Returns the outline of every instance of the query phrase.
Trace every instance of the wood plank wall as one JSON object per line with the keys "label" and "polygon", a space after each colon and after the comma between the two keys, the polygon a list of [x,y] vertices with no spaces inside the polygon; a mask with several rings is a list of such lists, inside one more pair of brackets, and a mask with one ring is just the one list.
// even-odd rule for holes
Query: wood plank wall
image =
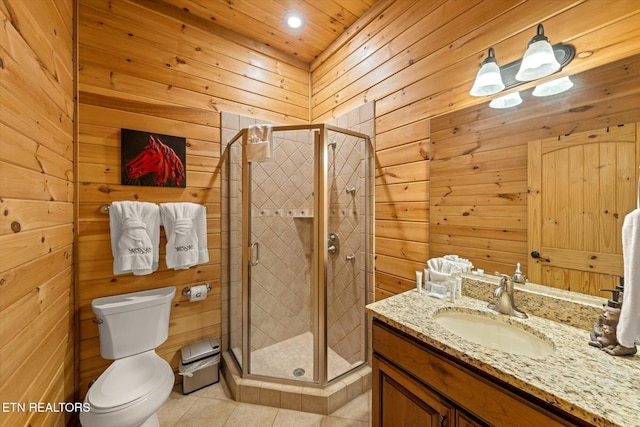
{"label": "wood plank wall", "polygon": [[[446,180],[447,176],[436,176],[436,169],[431,167],[430,119],[441,115],[485,102],[468,94],[476,73],[489,47],[494,47],[498,63],[506,64],[520,58],[538,23],[544,23],[546,33],[552,43],[564,42],[573,44],[578,52],[592,51],[592,56],[576,59],[563,70],[562,75],[575,74],[640,52],[640,3],[632,1],[610,2],[603,0],[574,0],[452,1],[381,0],[376,6],[377,17],[355,32],[344,35],[311,64],[312,84],[312,121],[323,122],[371,100],[376,101],[376,287],[377,299],[414,287],[415,270],[421,268],[431,255],[431,245],[440,245],[435,253],[454,252],[455,246],[446,251],[447,242],[433,241],[430,220],[430,182]],[[507,155],[519,160],[525,152],[516,147],[510,151],[486,153],[483,162],[493,162],[499,171],[499,156]],[[524,189],[520,186],[509,191],[520,194]],[[490,211],[477,214],[480,222],[482,215],[491,216]],[[437,173],[457,174],[454,169]]]}
{"label": "wood plank wall", "polygon": [[[527,0],[491,1],[456,1],[380,0],[367,15],[311,64],[311,89],[308,65],[155,0],[80,0],[80,105],[77,173],[74,177],[73,1],[39,0],[37,9],[28,2],[7,0],[0,5],[3,22],[0,63],[2,103],[0,119],[0,299],[0,400],[5,401],[73,401],[74,370],[79,371],[78,398],[85,394],[89,380],[96,378],[108,363],[100,358],[96,327],[91,323],[90,300],[96,297],[169,285],[183,286],[208,280],[214,284],[212,295],[206,303],[188,304],[176,297],[168,341],[159,351],[176,368],[178,348],[189,341],[220,333],[219,244],[219,112],[223,110],[286,124],[326,122],[371,100],[377,101],[376,276],[378,298],[413,287],[413,272],[430,256],[429,190],[433,172],[430,168],[430,119],[484,102],[467,94],[487,47],[493,46],[501,64],[520,57],[538,22],[543,22],[552,42],[564,41],[594,55],[572,62],[564,73],[572,75],[640,52],[639,4],[635,1]],[[101,204],[124,199],[151,201],[193,201],[207,205],[211,263],[182,272],[161,271],[146,277],[112,275],[107,218],[96,211]],[[188,188],[184,190],[119,186],[119,131],[121,127],[185,136],[189,144],[187,151]],[[16,413],[9,414],[11,425],[59,425],[65,422],[59,413]],[[73,306],[73,251],[74,229],[78,239],[78,302]],[[79,364],[74,367],[74,309],[81,317],[78,339]],[[74,190],[78,200],[78,224],[74,227]]]}
{"label": "wood plank wall", "polygon": [[[640,119],[640,54],[571,76],[574,86],[567,96],[536,98],[528,91],[522,93],[523,103],[516,108],[499,110],[491,109],[485,104],[470,107],[435,118],[431,121],[430,240],[430,256],[440,256],[454,252],[470,259],[477,266],[489,272],[498,271],[511,274],[516,263],[520,262],[526,275],[529,262],[535,262],[529,257],[527,248],[528,142],[548,138],[556,138],[621,124],[632,124]],[[603,296],[599,289],[616,286],[616,277],[608,277],[602,282],[580,289],[581,283],[567,283],[567,277],[561,276],[543,284]],[[586,239],[592,230],[585,230]],[[611,212],[612,219],[618,213]]]}
{"label": "wood plank wall", "polygon": [[[156,1],[114,0],[80,0],[79,39],[80,58],[79,221],[79,289],[80,339],[79,346],[80,396],[85,395],[89,381],[98,377],[109,363],[100,357],[97,326],[92,322],[91,300],[97,297],[173,285],[179,290],[172,308],[168,341],[157,350],[177,371],[181,346],[202,338],[221,337],[220,294],[220,111],[226,111],[285,124],[308,123],[309,73],[307,64],[196,18],[184,11]],[[135,200],[151,202],[193,202],[207,206],[209,263],[180,271],[167,270],[163,257],[166,240],[162,233],[160,265],[157,272],[147,276],[113,275],[108,217],[98,212],[99,206],[118,200]],[[120,147],[119,130],[125,128],[187,137],[187,189],[160,188],[120,185]],[[206,281],[212,284],[213,290],[206,302],[190,303],[179,293],[183,287]]]}
{"label": "wood plank wall", "polygon": [[[55,402],[74,401],[73,251],[74,231],[74,146],[74,18],[73,3],[50,0],[40,0],[37,7],[21,0],[7,0],[0,4],[1,27],[0,66],[0,228],[0,401],[4,403]],[[70,416],[62,413],[15,410],[2,413],[0,423],[7,426],[32,425],[63,426]]]}

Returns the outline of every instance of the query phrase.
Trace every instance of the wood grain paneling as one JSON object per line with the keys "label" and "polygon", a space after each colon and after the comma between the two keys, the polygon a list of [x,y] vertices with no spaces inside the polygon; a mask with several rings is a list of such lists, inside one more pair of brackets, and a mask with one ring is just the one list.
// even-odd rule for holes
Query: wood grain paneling
{"label": "wood grain paneling", "polygon": [[[637,79],[640,48],[640,5],[635,1],[575,0],[508,0],[497,11],[492,1],[456,1],[378,0],[356,21],[311,63],[231,31],[180,7],[197,2],[146,0],[38,0],[38,8],[25,1],[6,0],[0,4],[0,96],[3,104],[0,119],[0,344],[0,401],[70,401],[85,394],[89,381],[100,374],[108,362],[101,359],[89,305],[92,298],[162,286],[211,282],[215,290],[205,303],[187,304],[177,296],[168,339],[158,352],[175,367],[180,346],[206,336],[220,336],[219,189],[220,110],[285,124],[326,122],[369,101],[376,100],[376,220],[377,232],[376,299],[414,287],[415,273],[429,257],[447,253],[466,253],[488,271],[510,267],[526,255],[526,184],[526,141],[637,121],[640,98]],[[210,263],[183,271],[160,270],[150,276],[112,276],[107,220],[97,212],[99,205],[117,200],[188,201],[207,205]],[[515,116],[511,111],[487,115],[481,100],[467,94],[488,47],[494,47],[501,65],[519,58],[540,21],[552,41],[573,43],[578,53],[590,51],[593,55],[575,59],[560,75],[594,70],[589,81],[576,83],[575,91],[548,107],[526,101]],[[121,127],[187,137],[188,189],[121,186],[119,182],[119,131]],[[10,413],[9,425],[62,425],[67,421],[62,414]],[[74,32],[78,26],[79,64],[74,61]],[[76,65],[80,66],[78,102],[75,96],[74,77]],[[79,364],[75,365],[72,343],[82,333],[77,349]],[[523,123],[516,139],[505,129]],[[74,265],[74,232],[78,243],[78,265]],[[627,58],[612,69],[596,68]],[[75,311],[80,318],[77,335],[73,327]],[[21,375],[32,370],[42,373],[36,376]],[[79,21],[74,20],[75,4],[79,10]]]}
{"label": "wood grain paneling", "polygon": [[[377,254],[376,279],[382,279],[380,296],[392,294],[403,288],[398,277],[413,282],[415,265],[404,258],[400,248],[415,238],[406,235],[407,220],[420,221],[428,236],[422,262],[433,256],[469,252],[475,263],[487,270],[512,271],[514,262],[526,262],[526,171],[527,163],[526,144],[504,129],[513,121],[568,112],[568,101],[575,106],[589,106],[572,112],[571,118],[547,128],[544,120],[533,120],[524,141],[564,134],[590,126],[592,118],[607,118],[613,106],[621,117],[631,115],[632,98],[619,107],[609,96],[633,95],[636,84],[626,81],[636,67],[630,63],[629,73],[620,67],[615,84],[594,81],[591,90],[578,90],[549,107],[526,103],[521,106],[526,113],[516,120],[507,112],[500,116],[488,115],[484,109],[473,107],[486,102],[486,98],[474,98],[468,94],[477,70],[489,47],[494,47],[499,64],[506,64],[521,57],[538,24],[542,22],[552,43],[563,42],[574,44],[577,52],[592,51],[592,56],[577,58],[562,71],[561,75],[571,75],[640,53],[640,5],[633,2],[527,0],[502,2],[498,11],[490,1],[455,2],[446,0],[431,2],[382,0],[375,5],[385,11],[353,35],[348,45],[333,45],[311,64],[312,84],[312,120],[321,122],[350,110],[364,102],[376,100],[376,218],[385,239],[398,239],[397,245],[385,244]],[[409,190],[416,196],[411,202],[427,202],[428,216],[420,219],[402,213],[410,199]],[[413,173],[413,167],[426,170],[419,174]],[[527,83],[522,88],[532,88],[536,83]]]}
{"label": "wood grain paneling", "polygon": [[[0,16],[4,24],[0,27],[0,109],[0,229],[0,402],[61,402],[74,400],[73,249],[74,237],[74,167],[73,163],[74,119],[74,35],[72,2],[40,0],[35,8],[29,2],[8,0],[0,4]],[[63,426],[70,420],[70,414],[62,412],[3,411],[1,424],[14,426],[39,425]]]}
{"label": "wood grain paneling", "polygon": [[619,280],[611,275],[624,275],[622,252],[622,228],[625,217],[637,207],[638,181],[640,177],[640,137],[638,133],[638,122],[575,133],[569,135],[527,142],[529,163],[528,172],[528,244],[527,253],[538,252],[544,255],[537,259],[531,259],[528,265],[528,277],[536,283],[552,283],[555,287],[596,295],[602,295],[602,290],[614,288]]}
{"label": "wood grain paneling", "polygon": [[[512,272],[514,262],[520,262],[526,275],[531,264],[532,234],[537,232],[526,219],[530,201],[536,190],[527,183],[527,172],[539,162],[531,153],[546,138],[552,146],[569,147],[578,134],[591,143],[604,135],[626,133],[635,142],[635,126],[608,127],[640,119],[640,88],[640,55],[636,55],[572,76],[574,87],[570,94],[536,100],[527,92],[522,93],[524,103],[516,109],[492,110],[483,105],[460,110],[434,119],[431,125],[432,150],[430,192],[430,255],[441,255],[455,251],[487,271]],[[615,282],[614,278],[599,279],[593,274],[573,272],[569,270],[582,263],[586,265],[593,253],[576,260],[554,253],[558,269],[538,265],[536,279],[547,285],[601,296],[599,289],[611,287]],[[623,214],[618,217],[616,209],[612,209],[606,230],[599,226],[585,226],[578,231],[584,212],[569,212],[568,203],[558,202],[557,206],[566,215],[555,220],[572,224],[574,238],[597,242],[608,238],[607,247],[619,247],[619,236]],[[590,169],[596,171],[611,163],[603,153],[594,152],[583,156]],[[596,270],[607,275],[620,272],[619,262],[603,256]],[[603,205],[612,206],[606,199],[615,196],[613,186],[600,191],[595,183],[586,187],[596,192]],[[570,183],[566,177],[560,185],[564,194],[579,196],[582,183]],[[634,156],[624,156],[623,169],[635,173],[638,161]],[[635,184],[618,197],[635,206]],[[569,238],[547,227],[548,238]],[[584,182],[598,178],[596,173],[585,172]],[[562,165],[556,173],[566,172],[567,165]],[[630,178],[620,173],[620,178],[627,182]],[[607,145],[609,150],[615,150],[616,144]],[[575,164],[571,167],[582,169],[583,165]]]}
{"label": "wood grain paneling", "polygon": [[[321,2],[310,0],[301,0],[294,3],[287,1],[256,2],[250,1],[238,1],[232,2],[217,0],[205,2],[190,0],[163,0],[166,2],[188,13],[209,21],[213,21],[240,34],[250,37],[265,46],[271,46],[307,62],[311,62],[317,56],[338,36],[344,33],[366,11],[374,4],[376,0],[325,0]],[[298,29],[292,29],[285,24],[285,20],[293,11],[303,19],[303,26]]]}
{"label": "wood grain paneling", "polygon": [[[110,362],[100,358],[97,327],[92,321],[91,302],[94,298],[167,286],[176,286],[178,292],[173,302],[168,339],[157,351],[177,372],[180,347],[206,337],[221,337],[220,264],[220,111],[225,111],[280,123],[292,124],[309,123],[308,65],[268,47],[255,48],[255,43],[166,4],[133,0],[80,0],[79,38],[80,58],[78,198],[78,254],[79,372],[78,386],[81,397],[85,394],[90,381],[98,377]],[[147,276],[113,275],[108,218],[97,211],[100,205],[120,200],[137,200],[156,203],[171,202],[190,202],[204,204],[207,209],[209,262],[186,270],[168,270],[164,260],[166,237],[161,231],[159,271]],[[167,188],[120,185],[120,128],[125,128],[186,137],[186,188]],[[181,288],[208,281],[213,287],[210,295],[204,302],[190,303],[180,292]]]}

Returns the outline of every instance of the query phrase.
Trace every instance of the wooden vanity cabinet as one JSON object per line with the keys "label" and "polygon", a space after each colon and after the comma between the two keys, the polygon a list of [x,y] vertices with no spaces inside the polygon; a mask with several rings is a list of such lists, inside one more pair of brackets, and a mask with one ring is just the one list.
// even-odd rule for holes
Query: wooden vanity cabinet
{"label": "wooden vanity cabinet", "polygon": [[378,419],[374,416],[374,425],[385,426],[415,426],[454,427],[454,410],[452,405],[441,396],[423,385],[393,365],[374,355],[373,360],[373,375],[376,380],[373,390],[373,396],[379,396],[378,401],[379,405],[375,413]]}
{"label": "wooden vanity cabinet", "polygon": [[456,427],[501,426],[545,427],[585,425],[589,424],[555,408],[546,408],[535,402],[535,398],[517,390],[509,390],[497,380],[462,363],[374,318],[373,327],[372,395],[372,409],[373,427],[404,427],[423,426]]}
{"label": "wooden vanity cabinet", "polygon": [[373,426],[410,426],[453,427],[479,427],[485,425],[452,404],[446,399],[392,364],[374,354],[373,361],[373,376],[376,380],[373,385],[373,396],[379,396],[377,409],[373,411],[374,417]]}
{"label": "wooden vanity cabinet", "polygon": [[488,426],[488,425],[480,421],[460,408],[457,408],[455,414],[455,427],[484,427]]}

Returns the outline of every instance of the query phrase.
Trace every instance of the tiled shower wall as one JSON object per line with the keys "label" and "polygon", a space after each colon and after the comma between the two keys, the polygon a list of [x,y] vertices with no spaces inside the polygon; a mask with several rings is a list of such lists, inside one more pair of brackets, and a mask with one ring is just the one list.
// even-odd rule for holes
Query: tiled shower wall
{"label": "tiled shower wall", "polygon": [[[368,282],[372,286],[372,277],[373,263],[371,259],[373,251],[373,182],[365,186],[366,168],[369,164],[369,178],[373,180],[374,163],[372,158],[367,162],[365,157],[367,153],[364,140],[343,134],[329,131],[329,140],[336,142],[335,147],[330,147],[329,152],[328,190],[329,194],[329,231],[338,234],[340,241],[340,254],[330,255],[327,267],[327,345],[343,358],[352,364],[365,359],[367,349],[365,339],[366,324],[364,306],[373,300],[368,297],[372,294],[364,288]],[[374,137],[374,102],[369,102],[361,107],[329,123],[338,127],[359,132]],[[370,236],[365,235],[367,218],[370,225]],[[370,266],[369,278],[365,276],[367,260]],[[356,256],[352,261],[346,259],[349,255]],[[369,242],[369,249],[367,253],[365,242]],[[346,192],[353,188],[356,192]],[[367,201],[369,205],[368,213],[366,207]],[[369,199],[365,198],[369,190]],[[374,149],[368,153],[372,156]]]}
{"label": "tiled shower wall", "polygon": [[252,267],[251,322],[251,349],[256,350],[310,331],[312,324],[312,276],[313,190],[314,172],[313,168],[314,148],[311,132],[307,131],[274,132],[271,160],[251,163],[253,188],[252,193],[252,242],[260,242],[260,263]]}
{"label": "tiled shower wall", "polygon": [[[313,193],[313,139],[310,131],[275,132],[272,160],[252,163],[254,190],[252,197],[252,241],[260,242],[260,263],[252,269],[252,351],[312,330],[312,303]],[[365,149],[362,139],[329,132],[336,145],[328,150],[330,168],[328,176],[330,213],[329,230],[339,235],[341,245],[340,254],[329,256],[327,299],[328,345],[351,363],[365,359],[365,323],[364,306],[372,292],[365,293],[366,238],[370,243],[369,255],[373,253],[373,235],[365,236]],[[223,248],[232,248],[231,266],[223,256],[223,268],[229,268],[232,286],[223,283],[223,289],[229,289],[230,304],[223,303],[223,319],[230,318],[230,337],[223,332],[223,348],[241,347],[241,254],[240,250],[241,218],[241,175],[236,174],[228,195],[223,181],[223,200],[230,200],[229,204],[223,203],[223,218],[230,218],[223,225]],[[331,124],[374,136],[374,103],[368,104],[336,120]],[[233,114],[222,113],[222,134],[223,148],[241,129],[261,122]],[[226,164],[239,169],[241,156],[239,143],[227,152]],[[369,220],[373,220],[373,186],[371,182]],[[231,242],[226,241],[226,227],[231,227]],[[355,255],[354,261],[346,261],[346,255]],[[346,193],[347,187],[354,187],[355,193]],[[370,165],[372,178],[373,164],[371,160]]]}
{"label": "tiled shower wall", "polygon": [[[260,349],[311,330],[312,320],[311,292],[313,288],[312,279],[313,185],[313,163],[314,151],[312,133],[307,131],[274,132],[271,159],[261,162],[251,162],[251,169],[253,185],[251,199],[252,242],[258,242],[260,258],[258,265],[252,267],[251,322],[251,350]],[[230,174],[232,181],[230,195],[223,194],[231,203],[223,205],[231,212],[229,221],[223,224],[223,236],[226,236],[225,226],[231,227],[231,242],[223,242],[223,248],[229,247],[232,252],[230,271],[231,284],[229,295],[230,325],[234,330],[230,331],[231,347],[241,347],[241,244],[240,240],[242,230],[241,213],[242,191],[240,170],[241,156],[239,139],[228,152],[228,163],[235,172]],[[254,124],[264,123],[234,114],[222,113],[222,140],[225,145],[242,129]]]}

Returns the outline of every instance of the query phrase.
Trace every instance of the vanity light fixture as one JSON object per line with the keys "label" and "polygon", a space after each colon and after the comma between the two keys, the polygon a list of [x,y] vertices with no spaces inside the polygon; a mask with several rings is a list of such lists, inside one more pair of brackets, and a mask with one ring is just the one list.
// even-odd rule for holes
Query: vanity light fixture
{"label": "vanity light fixture", "polygon": [[482,62],[481,67],[477,74],[474,84],[470,92],[471,96],[485,96],[492,95],[501,91],[505,88],[505,86],[502,80],[500,69],[495,58],[495,52],[493,48],[489,48],[487,58]]}
{"label": "vanity light fixture", "polygon": [[[542,78],[559,71],[573,60],[575,53],[575,47],[561,43],[551,46],[544,34],[544,27],[540,23],[537,28],[537,33],[530,42],[524,57],[503,66],[498,67],[495,57],[495,52],[493,48],[489,48],[487,57],[482,63],[470,92],[471,96],[489,96],[518,86],[530,81]],[[550,90],[543,86],[536,94],[541,93]],[[502,100],[495,104],[505,105],[506,101]],[[519,103],[496,108],[505,108],[519,104]],[[515,102],[515,94],[509,103]],[[570,89],[572,85],[563,90]],[[566,82],[562,85],[567,86]]]}
{"label": "vanity light fixture", "polygon": [[542,78],[552,74],[560,69],[561,65],[556,58],[552,47],[544,33],[543,24],[537,25],[537,33],[529,43],[518,72],[515,77],[518,81],[530,81]]}
{"label": "vanity light fixture", "polygon": [[489,105],[491,108],[500,109],[509,108],[518,105],[522,103],[522,99],[519,92],[515,92],[501,97],[496,98],[491,101]]}
{"label": "vanity light fixture", "polygon": [[568,76],[566,76],[561,78],[550,81],[536,86],[533,91],[531,95],[538,97],[542,97],[554,95],[564,92],[570,89],[574,85]]}

